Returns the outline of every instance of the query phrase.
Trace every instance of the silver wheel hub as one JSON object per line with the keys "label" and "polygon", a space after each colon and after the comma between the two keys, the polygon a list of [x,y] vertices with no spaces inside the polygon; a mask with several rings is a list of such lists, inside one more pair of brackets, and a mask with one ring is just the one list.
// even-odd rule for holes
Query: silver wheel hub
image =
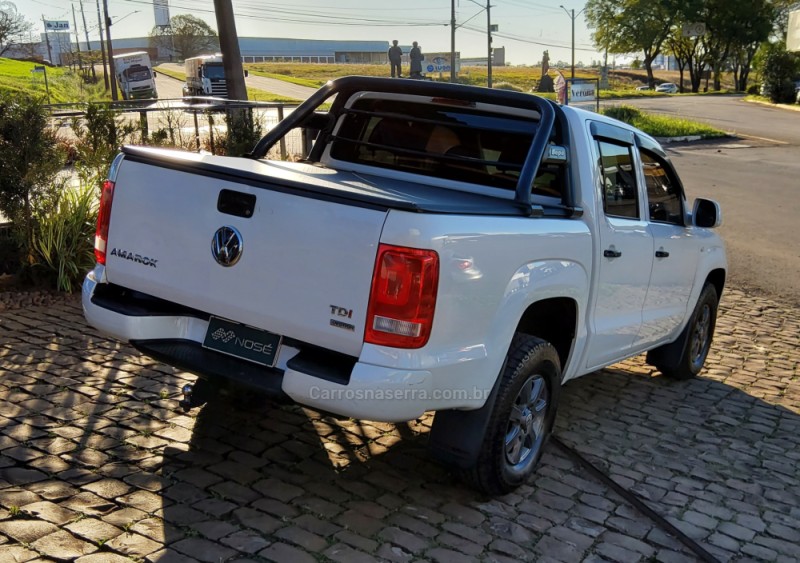
{"label": "silver wheel hub", "polygon": [[543,443],[546,417],[549,405],[549,393],[544,378],[540,375],[533,375],[524,383],[517,396],[510,412],[504,444],[506,461],[513,466],[521,465],[537,454]]}

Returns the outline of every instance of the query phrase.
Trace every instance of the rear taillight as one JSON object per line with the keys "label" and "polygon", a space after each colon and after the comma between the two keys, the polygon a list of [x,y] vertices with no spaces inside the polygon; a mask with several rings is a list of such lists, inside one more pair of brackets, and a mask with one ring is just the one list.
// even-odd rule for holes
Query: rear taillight
{"label": "rear taillight", "polygon": [[103,185],[99,205],[94,250],[97,263],[104,265],[106,264],[106,251],[111,211],[114,189],[114,183],[107,179]]}
{"label": "rear taillight", "polygon": [[402,348],[420,348],[426,344],[430,336],[436,301],[439,272],[439,260],[436,251],[415,249],[381,244],[378,249],[368,309],[365,342],[373,344]]}

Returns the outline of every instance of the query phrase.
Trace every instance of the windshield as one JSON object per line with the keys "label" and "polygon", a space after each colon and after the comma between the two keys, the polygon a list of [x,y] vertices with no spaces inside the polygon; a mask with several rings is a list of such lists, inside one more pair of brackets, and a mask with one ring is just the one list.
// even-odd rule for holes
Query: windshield
{"label": "windshield", "polygon": [[221,63],[209,63],[204,66],[204,77],[211,79],[225,79],[224,71],[223,67]]}
{"label": "windshield", "polygon": [[151,79],[151,74],[149,68],[139,65],[136,66],[133,66],[125,70],[124,74],[130,82],[136,81],[142,81]]}

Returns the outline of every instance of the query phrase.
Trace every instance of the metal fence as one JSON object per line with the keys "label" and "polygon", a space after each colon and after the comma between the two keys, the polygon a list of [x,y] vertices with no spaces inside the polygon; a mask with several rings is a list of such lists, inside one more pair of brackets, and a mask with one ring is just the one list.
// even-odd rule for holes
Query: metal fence
{"label": "metal fence", "polygon": [[[159,146],[169,146],[198,151],[203,150],[216,154],[220,151],[220,141],[227,133],[227,117],[236,111],[247,112],[249,121],[258,125],[264,135],[290,112],[296,108],[297,104],[232,100],[210,97],[185,97],[173,99],[153,100],[135,100],[112,102],[93,102],[98,106],[109,109],[121,118],[122,123],[130,124],[136,132],[136,138],[130,141],[139,144],[155,144]],[[85,120],[87,103],[68,103],[64,104],[52,104],[48,106],[54,126],[68,130]],[[305,153],[303,134],[298,131],[284,139],[268,157],[285,160]]]}

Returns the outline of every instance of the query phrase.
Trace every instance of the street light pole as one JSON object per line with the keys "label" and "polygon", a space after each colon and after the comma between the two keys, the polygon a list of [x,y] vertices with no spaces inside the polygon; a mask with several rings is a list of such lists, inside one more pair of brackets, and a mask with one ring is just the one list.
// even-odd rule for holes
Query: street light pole
{"label": "street light pole", "polygon": [[456,23],[455,0],[451,0],[451,48],[450,67],[451,65],[450,82],[452,83],[456,82],[455,55],[455,45]]}
{"label": "street light pole", "polygon": [[559,6],[565,11],[570,18],[572,26],[571,27],[571,77],[574,81],[575,75],[575,19],[583,12],[585,8],[580,10],[576,15],[574,9],[568,10],[562,5]]}
{"label": "street light pole", "polygon": [[486,8],[487,16],[487,39],[488,47],[487,70],[487,87],[492,89],[492,40],[491,29],[492,31],[490,12],[490,0],[487,0]]}

